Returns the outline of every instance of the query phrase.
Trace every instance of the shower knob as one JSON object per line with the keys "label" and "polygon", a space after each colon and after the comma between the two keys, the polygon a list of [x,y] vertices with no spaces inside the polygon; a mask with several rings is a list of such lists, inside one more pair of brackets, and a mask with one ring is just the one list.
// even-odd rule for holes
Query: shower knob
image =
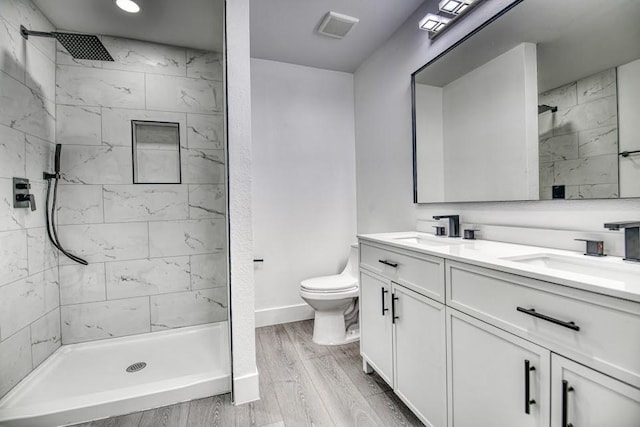
{"label": "shower knob", "polygon": [[19,202],[24,202],[28,204],[32,212],[36,210],[36,205],[35,196],[32,194],[17,194],[16,197],[16,201]]}

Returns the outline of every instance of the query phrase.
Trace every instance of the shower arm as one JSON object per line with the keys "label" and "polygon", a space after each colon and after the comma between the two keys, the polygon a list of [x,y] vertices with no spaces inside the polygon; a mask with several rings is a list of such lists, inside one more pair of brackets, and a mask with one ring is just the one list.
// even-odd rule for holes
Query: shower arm
{"label": "shower arm", "polygon": [[30,35],[34,36],[41,37],[55,38],[55,34],[51,32],[45,32],[39,31],[29,30],[21,24],[20,28],[20,32],[23,38],[27,40]]}
{"label": "shower arm", "polygon": [[76,33],[71,33],[54,31],[50,32],[37,31],[28,29],[23,25],[20,25],[20,32],[23,38],[28,40],[30,36],[52,38],[62,45],[74,59],[104,61],[114,62],[113,58],[96,35]]}

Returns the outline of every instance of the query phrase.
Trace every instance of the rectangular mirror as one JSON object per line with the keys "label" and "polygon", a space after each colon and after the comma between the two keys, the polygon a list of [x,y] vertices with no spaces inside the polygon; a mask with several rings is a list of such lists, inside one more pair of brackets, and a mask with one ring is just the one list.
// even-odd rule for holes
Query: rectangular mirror
{"label": "rectangular mirror", "polygon": [[614,0],[604,3],[598,0],[523,0],[513,4],[467,38],[412,74],[414,150],[414,202],[420,203],[640,197],[640,37],[640,1]]}
{"label": "rectangular mirror", "polygon": [[147,184],[174,183],[181,183],[180,136],[179,123],[146,121],[132,120],[133,171],[134,183]]}

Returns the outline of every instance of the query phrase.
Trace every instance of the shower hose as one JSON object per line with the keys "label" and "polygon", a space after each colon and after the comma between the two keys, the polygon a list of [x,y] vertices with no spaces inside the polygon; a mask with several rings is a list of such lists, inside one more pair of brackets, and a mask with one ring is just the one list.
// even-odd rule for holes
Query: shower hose
{"label": "shower hose", "polygon": [[[58,184],[59,174],[52,175],[47,176],[47,185],[46,206],[45,213],[47,225],[47,231],[49,238],[54,246],[63,254],[70,259],[82,265],[88,265],[87,261],[65,250],[60,243],[55,226],[55,216]],[[49,216],[50,196],[53,189],[53,194],[51,208],[51,213]],[[52,189],[52,181],[55,180],[55,182]]]}

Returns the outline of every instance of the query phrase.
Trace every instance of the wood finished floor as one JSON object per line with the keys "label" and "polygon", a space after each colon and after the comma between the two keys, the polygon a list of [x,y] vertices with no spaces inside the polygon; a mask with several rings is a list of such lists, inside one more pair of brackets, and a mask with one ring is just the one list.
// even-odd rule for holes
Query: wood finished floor
{"label": "wood finished floor", "polygon": [[77,425],[76,427],[237,427],[372,426],[390,427],[395,426],[424,426],[420,422],[377,374],[363,374],[358,342],[341,346],[318,346],[311,341],[313,321],[303,321],[288,324],[263,327],[256,330],[257,363],[260,374],[260,401],[233,407],[229,394],[168,406],[146,411]]}

